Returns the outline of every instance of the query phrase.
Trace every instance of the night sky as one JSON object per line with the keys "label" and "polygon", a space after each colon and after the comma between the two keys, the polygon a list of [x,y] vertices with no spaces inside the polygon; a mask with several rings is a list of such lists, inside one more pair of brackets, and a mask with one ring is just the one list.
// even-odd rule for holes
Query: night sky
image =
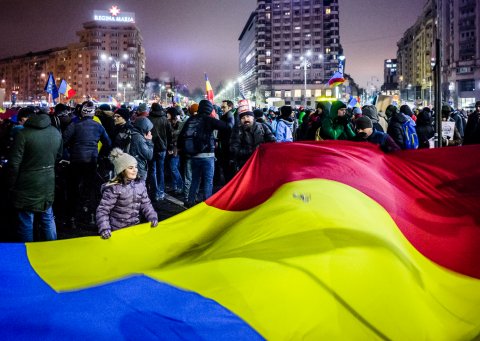
{"label": "night sky", "polygon": [[[168,80],[171,76],[186,83],[191,90],[205,86],[203,72],[207,73],[214,89],[220,81],[234,79],[238,73],[238,38],[250,14],[256,7],[257,0],[130,0],[106,1],[82,0],[78,1],[64,0],[0,0],[1,15],[0,58],[59,47],[78,41],[76,32],[82,29],[82,23],[91,20],[94,9],[105,10],[116,4],[123,11],[136,13],[136,23],[142,34],[147,56],[147,71],[151,77]],[[363,87],[369,82],[379,86],[383,83],[383,60],[396,57],[396,44],[405,30],[415,22],[425,4],[425,0],[339,0],[340,14],[340,37],[346,57],[346,70]]]}

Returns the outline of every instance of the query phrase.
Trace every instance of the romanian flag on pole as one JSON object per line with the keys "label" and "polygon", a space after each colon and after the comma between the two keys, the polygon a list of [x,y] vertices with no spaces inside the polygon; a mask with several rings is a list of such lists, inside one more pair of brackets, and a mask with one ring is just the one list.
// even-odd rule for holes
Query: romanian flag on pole
{"label": "romanian flag on pole", "polygon": [[67,99],[72,98],[76,93],[76,91],[67,83],[65,79],[62,79],[62,80],[58,89],[58,91],[59,93],[64,95]]}
{"label": "romanian flag on pole", "polygon": [[213,103],[214,101],[214,93],[212,87],[208,78],[207,74],[205,72],[206,90],[206,99],[207,99]]}
{"label": "romanian flag on pole", "polygon": [[471,340],[480,338],[480,169],[478,165],[480,146],[472,146],[404,151],[386,155],[374,144],[343,141],[323,141],[318,143],[262,144],[232,181],[208,200],[151,228],[144,224],[116,231],[109,240],[91,237],[40,243],[0,244],[0,334],[3,339],[82,339],[332,340]]}

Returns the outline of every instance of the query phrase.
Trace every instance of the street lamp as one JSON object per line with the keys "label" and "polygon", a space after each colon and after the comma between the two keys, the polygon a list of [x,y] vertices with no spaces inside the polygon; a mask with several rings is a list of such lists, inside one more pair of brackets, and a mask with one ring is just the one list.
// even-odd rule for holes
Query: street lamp
{"label": "street lamp", "polygon": [[[118,60],[114,58],[111,56],[108,57],[104,54],[102,54],[101,57],[102,60],[108,60],[113,61],[116,68],[116,91],[118,95],[119,87],[119,76],[120,64],[120,60]],[[122,56],[124,60],[128,59],[128,55],[126,54],[125,54]]]}
{"label": "street lamp", "polygon": [[[311,66],[311,62],[309,60],[309,56],[310,58],[312,54],[311,51],[307,51],[306,53],[299,58],[301,62],[299,67],[303,67],[304,73],[304,105],[306,108],[307,104],[307,68]],[[293,58],[291,53],[290,52],[287,56],[287,60],[292,60],[292,58]],[[323,58],[323,55],[320,55],[319,58]]]}
{"label": "street lamp", "polygon": [[126,102],[126,91],[127,87],[130,89],[132,87],[130,83],[129,83],[125,85],[121,84],[118,85],[121,87],[123,87],[123,101]]}

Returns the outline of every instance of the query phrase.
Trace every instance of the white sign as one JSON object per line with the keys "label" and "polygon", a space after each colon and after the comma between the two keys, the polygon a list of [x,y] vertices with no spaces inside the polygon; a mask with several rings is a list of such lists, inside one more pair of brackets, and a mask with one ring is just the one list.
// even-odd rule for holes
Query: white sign
{"label": "white sign", "polygon": [[135,23],[135,13],[129,12],[123,12],[116,6],[112,6],[108,11],[102,10],[94,10],[94,20],[97,21],[115,22],[124,23]]}
{"label": "white sign", "polygon": [[455,126],[455,122],[447,121],[442,121],[442,137],[448,139],[453,140]]}

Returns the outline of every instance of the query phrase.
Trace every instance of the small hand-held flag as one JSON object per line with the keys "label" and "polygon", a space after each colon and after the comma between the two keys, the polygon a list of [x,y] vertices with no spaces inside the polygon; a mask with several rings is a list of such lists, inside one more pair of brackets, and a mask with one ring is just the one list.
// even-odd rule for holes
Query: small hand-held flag
{"label": "small hand-held flag", "polygon": [[55,103],[56,98],[60,97],[59,96],[58,89],[55,82],[54,77],[52,72],[50,72],[49,75],[47,82],[44,89],[47,93],[51,95],[52,98],[54,103]]}
{"label": "small hand-held flag", "polygon": [[334,74],[328,82],[328,86],[330,87],[334,87],[344,83],[345,82],[344,75],[345,58],[339,58],[338,70]]}
{"label": "small hand-held flag", "polygon": [[76,93],[76,91],[70,87],[70,86],[63,78],[57,92],[64,95],[67,99],[72,98]]}
{"label": "small hand-held flag", "polygon": [[206,99],[213,103],[214,99],[214,95],[213,90],[209,81],[207,74],[205,72],[206,90]]}

